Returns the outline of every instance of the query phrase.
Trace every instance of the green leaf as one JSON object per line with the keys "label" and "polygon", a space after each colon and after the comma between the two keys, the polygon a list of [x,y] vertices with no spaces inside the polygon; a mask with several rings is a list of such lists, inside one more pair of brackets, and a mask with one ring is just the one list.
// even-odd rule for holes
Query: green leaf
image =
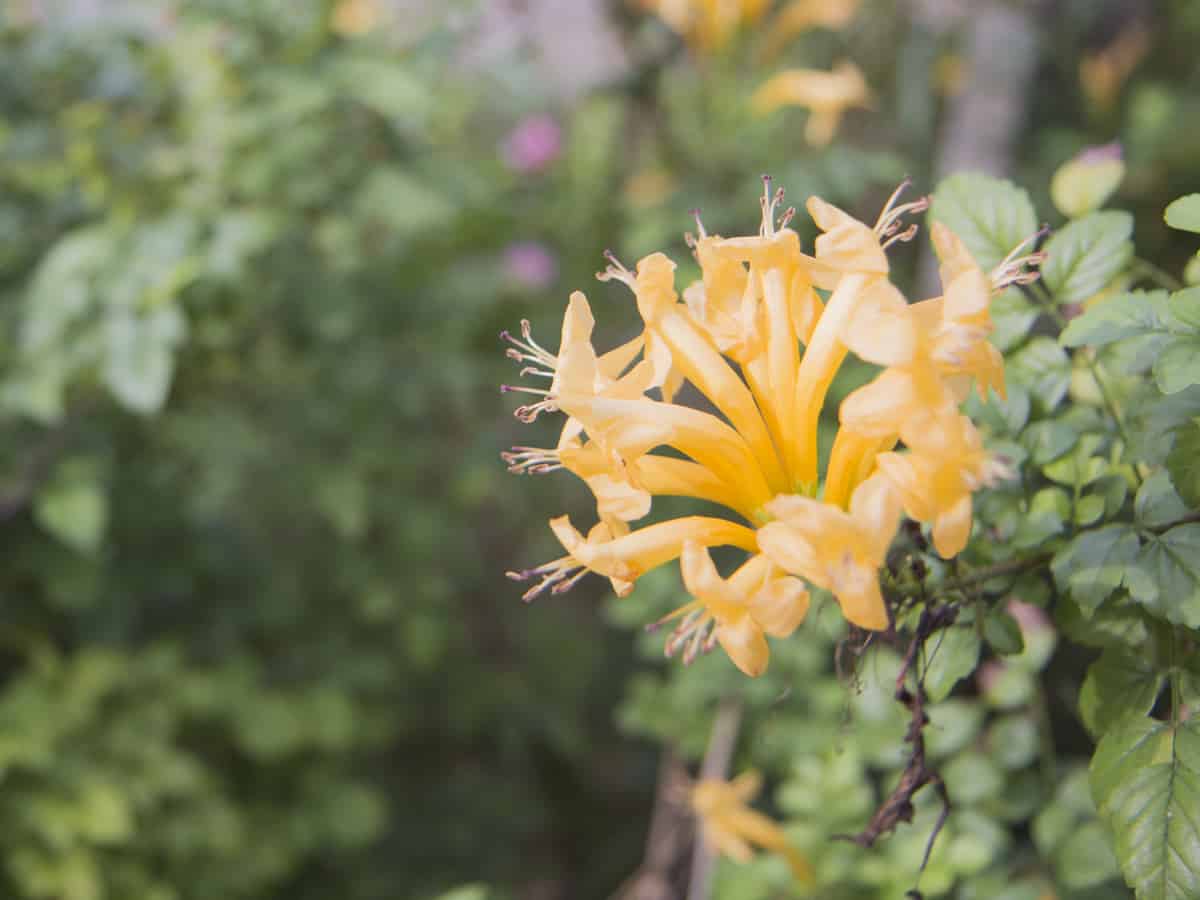
{"label": "green leaf", "polygon": [[1136,563],[1127,574],[1126,583],[1133,598],[1151,612],[1175,624],[1182,624],[1192,628],[1200,627],[1200,522],[1178,526],[1161,535],[1149,537],[1136,558]]}
{"label": "green leaf", "polygon": [[1115,853],[1127,884],[1134,889],[1139,900],[1191,900],[1200,895],[1200,732],[1194,722],[1175,727],[1152,719],[1131,720],[1103,737],[1091,764],[1091,783],[1098,810],[1114,837]]}
{"label": "green leaf", "polygon": [[1011,288],[1002,292],[993,298],[990,305],[990,312],[994,328],[989,338],[990,342],[1003,352],[1007,352],[1026,338],[1039,315],[1039,310],[1017,289]]}
{"label": "green leaf", "polygon": [[99,480],[98,468],[91,460],[75,459],[60,463],[50,481],[38,492],[33,509],[35,519],[40,526],[68,546],[84,554],[94,553],[102,542],[108,522],[108,498]]}
{"label": "green leaf", "polygon": [[186,335],[186,320],[174,306],[159,306],[143,316],[122,306],[111,311],[106,320],[106,360],[103,373],[105,383],[120,402],[135,413],[150,414],[161,409],[168,393],[174,367],[174,351]]}
{"label": "green leaf", "polygon": [[1200,506],[1200,420],[1193,419],[1178,430],[1171,450],[1167,457],[1166,464],[1172,482],[1181,497],[1192,507]]}
{"label": "green leaf", "polygon": [[1165,682],[1165,674],[1157,670],[1152,661],[1144,654],[1132,652],[1122,648],[1106,650],[1099,659],[1090,666],[1080,691],[1079,706],[1084,723],[1093,735],[1102,735],[1123,718],[1130,715],[1145,716],[1150,712]]}
{"label": "green leaf", "polygon": [[1026,387],[1042,410],[1051,411],[1059,404],[1069,387],[1071,376],[1071,364],[1069,356],[1055,340],[1046,336],[1037,336],[1011,357],[1009,371],[1014,379]]}
{"label": "green leaf", "polygon": [[945,224],[964,242],[976,261],[985,271],[993,268],[1037,230],[1037,217],[1027,192],[1008,181],[977,173],[960,173],[946,179],[940,183],[933,197],[930,217]]}
{"label": "green leaf", "polygon": [[977,665],[981,644],[978,633],[973,626],[954,626],[936,633],[926,639],[923,649],[926,662],[925,675],[925,688],[930,699],[935,703],[946,698],[960,679],[971,673]]}
{"label": "green leaf", "polygon": [[1109,599],[1093,610],[1083,610],[1077,602],[1068,597],[1061,598],[1055,609],[1055,621],[1065,636],[1078,643],[1101,648],[1114,647],[1123,648],[1143,644],[1149,638],[1148,618],[1141,608],[1123,596]]}
{"label": "green leaf", "polygon": [[1073,452],[1045,465],[1043,471],[1047,478],[1057,483],[1072,487],[1084,487],[1104,477],[1111,467],[1103,456],[1095,455],[1102,445],[1102,439],[1096,435],[1086,435],[1076,446]]}
{"label": "green leaf", "polygon": [[1163,394],[1174,394],[1200,382],[1200,338],[1189,336],[1178,336],[1169,340],[1159,353],[1154,363],[1153,370],[1156,383]]}
{"label": "green leaf", "polygon": [[1119,865],[1112,848],[1110,839],[1103,826],[1098,821],[1090,821],[1075,829],[1066,838],[1055,859],[1055,873],[1064,886],[1074,890],[1081,890],[1101,884],[1119,874]]}
{"label": "green leaf", "polygon": [[1177,493],[1167,472],[1162,469],[1153,474],[1139,487],[1135,499],[1135,514],[1139,523],[1146,527],[1155,527],[1177,520],[1187,514],[1188,509]]}
{"label": "green leaf", "polygon": [[1136,531],[1125,524],[1112,524],[1078,536],[1056,555],[1051,564],[1051,570],[1060,589],[1068,592],[1085,614],[1092,612],[1114,591],[1124,582],[1127,568],[1139,553],[1140,543]]}
{"label": "green leaf", "polygon": [[1132,232],[1133,219],[1131,214],[1117,210],[1092,213],[1067,225],[1055,233],[1045,246],[1047,257],[1041,268],[1043,282],[1050,290],[1058,303],[1079,302],[1097,293],[1128,265],[1133,256]]}
{"label": "green leaf", "polygon": [[1024,648],[1024,641],[1020,627],[1016,620],[1005,609],[997,608],[986,616],[983,627],[984,637],[991,648],[997,653],[1003,655],[1020,654]]}
{"label": "green leaf", "polygon": [[1164,219],[1169,226],[1176,229],[1200,233],[1200,194],[1191,194],[1174,200],[1166,209]]}
{"label": "green leaf", "polygon": [[1080,315],[1071,320],[1060,336],[1060,342],[1066,347],[1077,347],[1085,345],[1103,345],[1126,338],[1165,330],[1168,305],[1168,294],[1164,291],[1132,291],[1112,298],[1103,300],[1092,305]]}
{"label": "green leaf", "polygon": [[1043,465],[1057,459],[1073,447],[1079,439],[1079,433],[1067,423],[1057,420],[1047,420],[1033,423],[1021,434],[1021,441],[1029,451],[1032,461],[1038,465]]}

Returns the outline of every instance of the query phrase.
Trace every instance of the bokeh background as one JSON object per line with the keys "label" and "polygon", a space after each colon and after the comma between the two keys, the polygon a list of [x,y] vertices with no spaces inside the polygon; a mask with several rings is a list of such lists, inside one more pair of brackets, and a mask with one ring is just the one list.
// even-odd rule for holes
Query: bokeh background
{"label": "bokeh background", "polygon": [[[716,39],[678,33],[679,9],[721,4],[626,4],[610,0],[3,0],[0,16],[0,897],[68,900],[227,900],[276,898],[530,900],[652,897],[649,876],[682,885],[692,836],[665,786],[705,755],[719,711],[736,702],[738,761],[765,769],[773,786],[768,804],[841,879],[843,898],[899,897],[911,885],[928,830],[905,829],[871,855],[827,836],[859,829],[874,806],[872,773],[895,765],[901,713],[869,681],[850,686],[832,664],[838,617],[819,616],[774,656],[770,677],[749,684],[718,654],[683,672],[639,626],[679,597],[677,572],[659,573],[618,605],[598,578],[527,607],[503,573],[555,555],[545,520],[566,510],[588,521],[590,498],[569,476],[519,477],[505,473],[499,450],[549,439],[551,425],[521,426],[496,386],[516,375],[496,335],[525,317],[552,348],[568,291],[589,291],[605,346],[634,333],[637,315],[623,288],[593,281],[607,247],[627,261],[661,248],[689,267],[682,236],[698,206],[710,231],[753,232],[761,173],[771,173],[795,203],[814,193],[868,218],[906,174],[921,192],[960,168],[1009,175],[1028,188],[1046,218],[1051,172],[1085,147],[1120,141],[1129,170],[1114,203],[1135,211],[1140,253],[1179,271],[1194,248],[1161,225],[1166,202],[1200,185],[1200,3],[1178,0],[860,0],[837,27],[780,28],[777,3],[733,3],[735,25]],[[944,713],[940,754],[957,773],[962,803],[922,884],[930,897],[1127,897],[1105,862],[1078,770],[1045,773],[1028,722],[1050,722],[1064,760],[1090,750],[1072,707],[1083,663],[1053,655],[1053,629],[1027,642],[1028,664]],[[802,107],[757,114],[749,98],[769,76],[790,66],[823,69],[851,58],[871,85],[871,108],[849,111],[832,145],[808,146]],[[782,864],[766,860],[717,872],[712,895],[730,900],[791,896]],[[924,252],[916,244],[899,256],[897,281],[920,295]],[[1051,704],[1032,701],[1038,678]]]}

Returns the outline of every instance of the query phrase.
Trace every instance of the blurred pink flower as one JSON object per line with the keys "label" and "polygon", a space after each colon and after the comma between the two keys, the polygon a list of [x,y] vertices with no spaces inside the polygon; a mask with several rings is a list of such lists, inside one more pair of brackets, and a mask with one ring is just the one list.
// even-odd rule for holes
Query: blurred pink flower
{"label": "blurred pink flower", "polygon": [[524,288],[542,290],[549,288],[557,277],[558,267],[556,257],[541,243],[529,241],[511,243],[505,250],[503,256],[505,270],[510,278]]}
{"label": "blurred pink flower", "polygon": [[504,160],[510,169],[523,173],[531,173],[541,171],[551,164],[560,154],[562,146],[562,131],[554,118],[546,114],[523,118],[503,141],[501,149]]}

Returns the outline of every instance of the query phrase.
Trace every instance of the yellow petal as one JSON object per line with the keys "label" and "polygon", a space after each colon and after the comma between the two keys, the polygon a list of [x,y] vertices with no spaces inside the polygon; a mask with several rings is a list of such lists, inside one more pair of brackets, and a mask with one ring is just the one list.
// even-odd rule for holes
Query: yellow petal
{"label": "yellow petal", "polygon": [[871,284],[863,293],[843,328],[842,340],[854,353],[864,360],[882,366],[896,366],[912,361],[916,347],[917,334],[907,302],[901,293],[889,281],[880,280]]}
{"label": "yellow petal", "polygon": [[929,473],[924,469],[918,470],[914,455],[890,452],[879,454],[876,459],[877,464],[882,475],[892,482],[899,492],[908,515],[915,520],[925,522],[931,521],[934,517],[936,508],[931,501],[926,480]]}
{"label": "yellow petal", "polygon": [[770,580],[750,598],[749,606],[751,615],[766,634],[782,638],[790,636],[805,618],[809,607],[809,595],[803,583],[797,578],[781,577]]}
{"label": "yellow petal", "polygon": [[652,500],[649,492],[637,488],[628,481],[616,478],[609,474],[598,474],[586,480],[597,501],[598,514],[603,517],[614,517],[627,522],[635,521],[642,518],[650,512]]}
{"label": "yellow petal", "polygon": [[818,549],[805,533],[795,527],[779,522],[772,522],[760,528],[757,534],[758,546],[774,563],[784,570],[801,576],[818,587],[829,588],[829,582],[825,566]]}
{"label": "yellow petal", "polygon": [[853,571],[846,572],[845,576],[832,589],[846,619],[859,627],[870,630],[885,630],[888,626],[889,621],[878,583],[877,572],[855,567]]}
{"label": "yellow petal", "polygon": [[716,631],[718,641],[730,659],[739,670],[750,677],[758,677],[766,670],[769,659],[769,649],[762,630],[747,612],[730,624],[718,624]]}
{"label": "yellow petal", "polygon": [[839,409],[839,418],[842,426],[865,436],[882,438],[900,432],[903,425],[920,407],[917,387],[911,374],[904,369],[887,369],[869,383],[854,391],[844,399]]}
{"label": "yellow petal", "polygon": [[851,498],[849,512],[855,524],[864,534],[864,540],[868,545],[871,558],[878,564],[882,562],[898,528],[900,515],[900,498],[890,482],[880,474],[869,478],[856,488]]}
{"label": "yellow petal", "polygon": [[954,557],[966,547],[972,528],[972,497],[968,494],[935,519],[933,529],[934,546],[941,557],[948,559]]}

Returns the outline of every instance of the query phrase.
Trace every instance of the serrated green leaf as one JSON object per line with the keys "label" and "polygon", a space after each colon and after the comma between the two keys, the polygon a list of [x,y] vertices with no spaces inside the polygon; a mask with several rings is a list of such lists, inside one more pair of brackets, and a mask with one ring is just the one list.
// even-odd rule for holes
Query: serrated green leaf
{"label": "serrated green leaf", "polygon": [[1024,430],[1021,436],[1021,441],[1029,451],[1032,461],[1038,465],[1043,465],[1059,458],[1073,447],[1079,439],[1079,433],[1067,423],[1056,420],[1047,420],[1034,423]]}
{"label": "serrated green leaf", "polygon": [[1127,568],[1135,559],[1140,549],[1140,543],[1136,531],[1126,524],[1113,524],[1079,535],[1055,556],[1051,564],[1051,570],[1060,589],[1068,592],[1085,614],[1097,609],[1104,600],[1124,582]]}
{"label": "serrated green leaf", "polygon": [[934,194],[930,214],[931,218],[946,225],[964,242],[974,258],[985,271],[992,269],[1014,249],[1037,230],[1037,217],[1027,192],[1008,181],[977,173],[959,173],[941,182]]}
{"label": "serrated green leaf", "polygon": [[1008,370],[1011,379],[1025,386],[1039,407],[1046,411],[1051,411],[1060,403],[1070,385],[1071,373],[1071,363],[1067,352],[1053,339],[1045,335],[1034,338],[1011,357]]}
{"label": "serrated green leaf", "polygon": [[989,337],[990,342],[1003,352],[1007,352],[1027,337],[1040,312],[1018,289],[1011,288],[1002,292],[993,298],[990,305],[990,312],[993,324],[993,331]]}
{"label": "serrated green leaf", "polygon": [[1132,232],[1134,218],[1127,212],[1105,211],[1092,213],[1067,225],[1055,233],[1045,246],[1047,257],[1041,268],[1042,280],[1059,303],[1079,302],[1097,293],[1128,265],[1133,256]]}
{"label": "serrated green leaf", "polygon": [[1200,194],[1191,194],[1174,200],[1166,209],[1164,219],[1169,226],[1176,229],[1200,233]]}
{"label": "serrated green leaf", "polygon": [[1102,439],[1096,435],[1086,435],[1079,442],[1071,453],[1063,456],[1044,466],[1043,473],[1051,480],[1069,487],[1084,487],[1104,477],[1111,467],[1106,459],[1095,454],[1102,445]]}
{"label": "serrated green leaf", "polygon": [[996,653],[1003,655],[1012,655],[1021,653],[1024,648],[1024,642],[1021,630],[1016,620],[1005,609],[997,608],[986,616],[983,627],[985,640]]}
{"label": "serrated green leaf", "polygon": [[1164,534],[1148,537],[1127,574],[1126,583],[1133,598],[1153,614],[1175,624],[1182,624],[1192,628],[1200,627],[1200,522],[1177,526]]}
{"label": "serrated green leaf", "polygon": [[1123,718],[1130,715],[1145,716],[1150,712],[1165,682],[1165,677],[1144,654],[1135,653],[1122,648],[1106,650],[1099,659],[1090,666],[1080,691],[1079,706],[1084,723],[1094,736],[1102,735]]}
{"label": "serrated green leaf", "polygon": [[1135,515],[1140,524],[1147,527],[1159,526],[1177,520],[1188,513],[1187,507],[1176,491],[1167,472],[1162,469],[1153,474],[1139,487],[1135,500]]}
{"label": "serrated green leaf", "polygon": [[1085,345],[1103,345],[1127,338],[1164,330],[1166,326],[1165,318],[1168,306],[1168,294],[1164,291],[1134,291],[1098,302],[1070,321],[1060,336],[1060,342],[1066,347],[1077,347]]}
{"label": "serrated green leaf", "polygon": [[1170,339],[1160,350],[1154,363],[1153,370],[1156,383],[1163,394],[1174,394],[1200,382],[1200,338],[1189,336],[1181,336]]}
{"label": "serrated green leaf", "polygon": [[1081,890],[1099,885],[1119,875],[1119,865],[1112,848],[1110,839],[1103,826],[1098,821],[1090,821],[1071,831],[1056,856],[1055,863],[1056,875],[1063,885],[1073,890]]}
{"label": "serrated green leaf", "polygon": [[1166,465],[1173,485],[1183,499],[1193,507],[1200,506],[1200,421],[1192,420],[1178,429],[1171,451],[1166,458]]}
{"label": "serrated green leaf", "polygon": [[1116,647],[1123,648],[1142,644],[1149,638],[1148,618],[1139,606],[1125,597],[1112,597],[1094,610],[1085,611],[1071,597],[1062,597],[1055,608],[1055,621],[1065,636],[1078,643],[1099,648]]}
{"label": "serrated green leaf", "polygon": [[977,665],[981,645],[979,636],[973,626],[954,626],[933,634],[925,641],[923,649],[926,662],[925,675],[925,688],[930,699],[935,703],[946,698],[960,679],[971,673]]}
{"label": "serrated green leaf", "polygon": [[1167,326],[1173,334],[1190,335],[1200,334],[1200,287],[1193,287],[1173,292],[1167,299],[1165,321]]}
{"label": "serrated green leaf", "polygon": [[1127,884],[1135,891],[1139,900],[1190,900],[1200,895],[1200,732],[1194,722],[1176,727],[1149,719],[1133,719],[1110,731],[1100,742],[1090,768],[1092,789],[1100,815],[1114,836],[1115,853]]}

